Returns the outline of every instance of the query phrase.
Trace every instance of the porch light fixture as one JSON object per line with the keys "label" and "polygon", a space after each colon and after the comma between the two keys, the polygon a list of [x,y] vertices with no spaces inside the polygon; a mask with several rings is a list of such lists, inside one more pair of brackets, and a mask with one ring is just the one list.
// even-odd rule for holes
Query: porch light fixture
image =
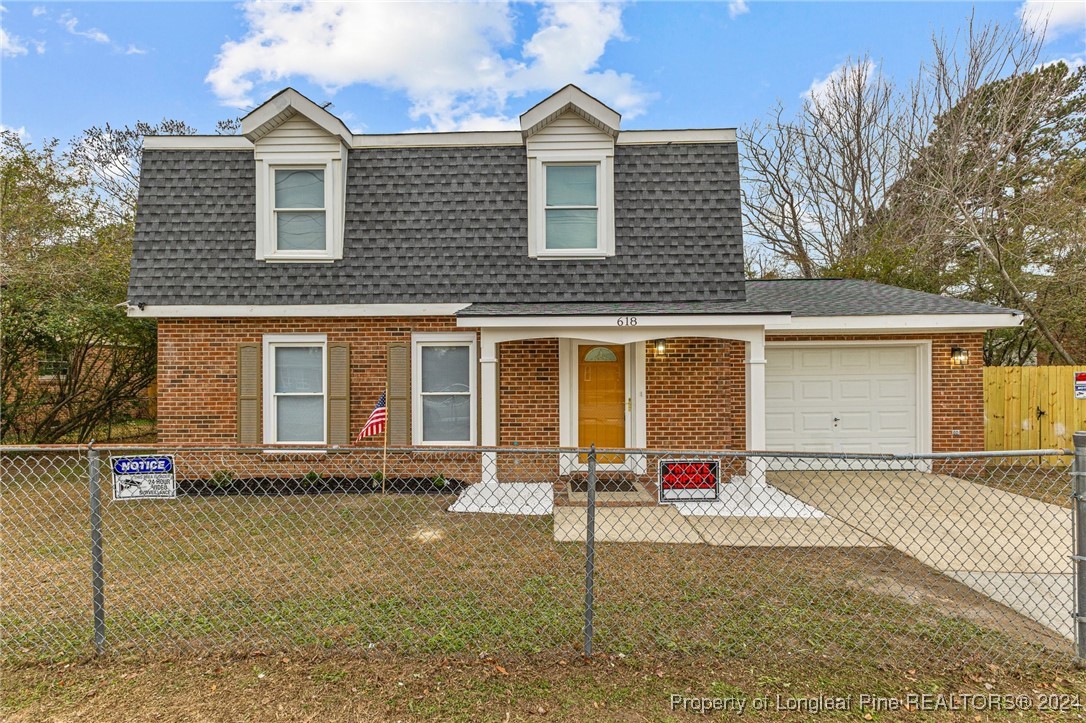
{"label": "porch light fixture", "polygon": [[951,364],[958,366],[964,366],[968,361],[968,351],[960,347],[952,347],[950,354],[950,358]]}
{"label": "porch light fixture", "polygon": [[664,339],[656,339],[654,343],[655,350],[657,354],[664,354],[666,350],[666,343]]}

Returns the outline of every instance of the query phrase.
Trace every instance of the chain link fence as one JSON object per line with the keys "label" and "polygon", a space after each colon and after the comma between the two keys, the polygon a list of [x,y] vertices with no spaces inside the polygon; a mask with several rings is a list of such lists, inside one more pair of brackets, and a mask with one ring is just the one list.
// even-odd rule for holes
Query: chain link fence
{"label": "chain link fence", "polygon": [[[1038,464],[1061,450],[966,455],[886,456],[546,449],[218,449],[0,447],[0,627],[6,660],[61,659],[105,651],[152,654],[346,650],[370,654],[711,653],[729,659],[846,656],[866,665],[1024,664],[1068,662],[1075,654],[1075,535],[1071,468]],[[170,459],[175,487],[127,474],[140,456]]]}

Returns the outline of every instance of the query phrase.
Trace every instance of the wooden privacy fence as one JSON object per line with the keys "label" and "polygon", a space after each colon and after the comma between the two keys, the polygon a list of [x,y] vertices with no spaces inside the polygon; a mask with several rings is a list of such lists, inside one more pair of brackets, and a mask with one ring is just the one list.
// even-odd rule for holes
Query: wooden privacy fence
{"label": "wooden privacy fence", "polygon": [[[1075,399],[1074,390],[1075,371],[1086,372],[1086,364],[1080,367],[1061,366],[986,367],[984,373],[985,444],[987,450],[1006,450],[1072,448],[1072,433],[1077,430],[1086,430],[1086,399]],[[1042,465],[1069,465],[1072,459],[1068,457],[1048,457],[1037,460]]]}

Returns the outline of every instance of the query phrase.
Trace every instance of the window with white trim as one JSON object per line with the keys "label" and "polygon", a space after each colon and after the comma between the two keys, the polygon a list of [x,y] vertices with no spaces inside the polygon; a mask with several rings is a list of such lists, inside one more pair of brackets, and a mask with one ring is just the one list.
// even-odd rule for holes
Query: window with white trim
{"label": "window with white trim", "polygon": [[529,159],[529,255],[539,258],[598,258],[614,255],[613,182],[613,156],[575,152],[541,153]]}
{"label": "window with white trim", "polygon": [[327,252],[329,247],[329,227],[327,216],[325,169],[321,168],[273,168],[274,179],[273,210],[275,221],[275,249],[276,253],[289,252]]}
{"label": "window with white trim", "polygon": [[327,388],[326,337],[322,335],[269,335],[264,337],[264,437],[267,444],[297,443],[302,444],[325,444],[327,435]]}
{"label": "window with white trim", "polygon": [[295,154],[267,152],[257,155],[257,190],[256,259],[271,262],[330,262],[342,258],[346,156],[341,153],[323,155],[315,153]]}
{"label": "window with white trim", "polygon": [[412,366],[413,370],[413,434],[415,445],[474,445],[476,438],[476,347],[474,334],[416,334],[413,338]]}
{"label": "window with white trim", "polygon": [[599,224],[598,185],[599,164],[554,163],[544,164],[545,180],[545,198],[544,202],[545,228],[544,247],[546,251],[597,250],[599,246]]}

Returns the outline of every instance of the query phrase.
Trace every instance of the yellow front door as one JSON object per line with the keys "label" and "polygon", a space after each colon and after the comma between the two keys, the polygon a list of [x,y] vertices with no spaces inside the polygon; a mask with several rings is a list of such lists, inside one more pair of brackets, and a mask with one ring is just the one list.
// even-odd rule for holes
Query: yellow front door
{"label": "yellow front door", "polygon": [[[618,449],[626,447],[626,366],[623,346],[581,345],[578,350],[578,446],[587,447],[593,444],[599,449]],[[602,455],[596,460],[601,463],[621,463],[624,459],[619,455]]]}

